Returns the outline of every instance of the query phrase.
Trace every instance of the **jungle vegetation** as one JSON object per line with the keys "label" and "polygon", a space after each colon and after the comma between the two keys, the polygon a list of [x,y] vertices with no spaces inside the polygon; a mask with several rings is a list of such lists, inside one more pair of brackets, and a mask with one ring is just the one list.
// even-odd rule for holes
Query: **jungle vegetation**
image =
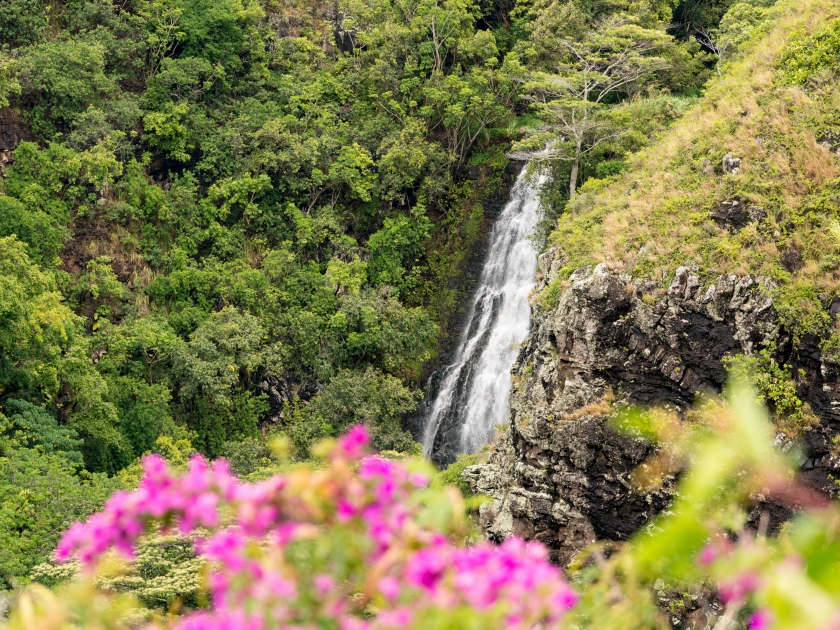
{"label": "jungle vegetation", "polygon": [[485,200],[502,195],[510,150],[529,156],[550,147],[535,163],[552,172],[552,183],[544,192],[547,226],[566,210],[569,196],[579,217],[596,187],[623,176],[629,161],[692,107],[735,44],[722,51],[701,38],[744,40],[767,9],[762,2],[637,0],[84,0],[3,0],[0,4],[0,142],[0,286],[0,587],[15,588],[28,581],[32,567],[44,561],[66,525],[98,509],[109,493],[138,483],[138,457],[153,451],[176,463],[194,452],[229,458],[244,476],[271,459],[265,440],[283,434],[303,460],[314,442],[364,422],[377,449],[417,454],[419,448],[404,422],[422,399],[422,381],[445,349],[466,290],[465,265],[481,244]]}

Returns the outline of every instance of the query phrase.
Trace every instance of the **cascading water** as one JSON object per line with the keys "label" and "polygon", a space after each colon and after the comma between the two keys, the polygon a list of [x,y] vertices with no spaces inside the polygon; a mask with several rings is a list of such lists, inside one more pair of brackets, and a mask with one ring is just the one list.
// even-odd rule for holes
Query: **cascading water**
{"label": "cascading water", "polygon": [[[495,425],[507,422],[511,367],[516,357],[517,347],[527,336],[530,326],[530,309],[527,296],[533,286],[537,264],[536,253],[530,238],[538,222],[539,186],[528,185],[523,168],[511,192],[510,198],[493,227],[486,259],[453,362],[444,368],[438,376],[439,387],[426,417],[423,432],[423,448],[427,457],[442,446],[449,452],[443,459],[452,459],[453,454],[476,452],[493,437]],[[437,435],[446,428],[450,436],[442,439]]]}

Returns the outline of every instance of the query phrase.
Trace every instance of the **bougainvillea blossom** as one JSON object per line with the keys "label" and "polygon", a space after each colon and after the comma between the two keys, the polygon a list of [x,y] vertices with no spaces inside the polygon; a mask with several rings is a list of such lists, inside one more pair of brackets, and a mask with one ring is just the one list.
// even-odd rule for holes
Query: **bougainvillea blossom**
{"label": "bougainvillea blossom", "polygon": [[399,463],[367,455],[368,435],[363,427],[356,427],[335,443],[322,470],[299,469],[254,484],[238,481],[222,459],[211,464],[195,456],[182,476],[175,475],[159,456],[147,456],[143,462],[145,474],[137,490],[112,496],[101,513],[69,529],[54,554],[59,561],[75,557],[90,566],[111,549],[130,556],[139,537],[156,524],[185,533],[204,532],[195,548],[212,566],[207,581],[212,601],[212,609],[193,613],[171,623],[178,630],[262,630],[324,627],[324,621],[345,630],[368,630],[429,627],[430,620],[462,611],[485,616],[488,626],[525,630],[558,628],[565,612],[575,605],[577,597],[558,569],[549,563],[547,550],[540,544],[511,539],[498,546],[484,542],[467,547],[458,544],[465,538],[444,520],[432,518],[421,496],[429,480]]}

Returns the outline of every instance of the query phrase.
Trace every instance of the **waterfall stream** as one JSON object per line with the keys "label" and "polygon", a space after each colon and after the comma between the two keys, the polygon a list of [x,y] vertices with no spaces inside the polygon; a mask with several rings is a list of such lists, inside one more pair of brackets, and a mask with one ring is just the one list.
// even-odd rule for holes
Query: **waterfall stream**
{"label": "waterfall stream", "polygon": [[496,425],[507,423],[510,372],[520,344],[526,337],[530,328],[530,309],[527,296],[533,286],[537,263],[536,252],[530,238],[538,223],[539,185],[528,185],[523,169],[511,191],[510,198],[493,227],[483,268],[452,363],[441,370],[437,377],[438,386],[425,419],[422,438],[424,453],[428,456],[439,455],[435,451],[445,450],[446,454],[436,459],[453,460],[455,454],[475,452],[492,439]]}

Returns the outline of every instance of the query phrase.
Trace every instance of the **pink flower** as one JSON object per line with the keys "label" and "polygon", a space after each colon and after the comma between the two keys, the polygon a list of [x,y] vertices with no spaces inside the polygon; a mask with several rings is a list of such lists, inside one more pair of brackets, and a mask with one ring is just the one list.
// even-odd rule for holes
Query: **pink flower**
{"label": "pink flower", "polygon": [[722,600],[726,603],[734,601],[741,601],[760,586],[760,577],[756,574],[751,572],[747,572],[721,582],[719,585],[719,592]]}
{"label": "pink flower", "polygon": [[396,600],[401,589],[399,581],[394,576],[387,576],[380,579],[377,584],[379,590],[386,599],[392,602]]}
{"label": "pink flower", "polygon": [[[414,492],[428,481],[410,473],[403,465],[377,457],[361,459],[358,473],[352,473],[347,459],[360,459],[369,443],[366,429],[358,426],[341,438],[325,469],[297,471],[254,484],[243,483],[232,476],[225,461],[210,463],[200,456],[191,459],[186,473],[177,477],[159,456],[144,458],[145,475],[136,491],[116,493],[105,505],[103,512],[69,528],[54,554],[63,561],[73,556],[90,564],[111,548],[130,556],[139,537],[154,523],[168,528],[175,523],[185,533],[202,532],[195,550],[211,563],[207,579],[214,608],[184,616],[172,626],[175,630],[304,630],[318,618],[346,630],[380,630],[408,628],[428,613],[439,615],[459,607],[468,607],[482,624],[482,613],[490,626],[504,619],[509,630],[555,629],[563,615],[578,599],[558,569],[550,564],[546,547],[513,538],[498,546],[484,542],[468,548],[458,547],[449,539],[452,532],[423,517],[423,499]],[[372,583],[383,597],[375,620],[359,620],[361,602],[347,593],[366,593]],[[741,597],[755,587],[748,573],[720,587],[731,597]],[[312,561],[324,562],[322,572],[311,576]]]}
{"label": "pink flower", "polygon": [[339,501],[337,508],[337,516],[339,521],[345,523],[351,519],[356,515],[356,511],[352,504],[343,499]]}
{"label": "pink flower", "polygon": [[424,488],[428,486],[431,480],[427,475],[420,473],[412,473],[409,477],[409,482],[414,486],[418,488]]}
{"label": "pink flower", "polygon": [[750,616],[747,622],[747,627],[751,630],[767,630],[771,627],[772,621],[772,616],[769,610],[765,609],[759,609]]}
{"label": "pink flower", "polygon": [[323,574],[316,576],[313,580],[313,584],[319,595],[323,597],[329,594],[336,586],[336,580],[331,576]]}
{"label": "pink flower", "polygon": [[704,568],[709,566],[720,557],[731,552],[733,547],[731,540],[722,536],[718,536],[711,542],[705,546],[697,556],[697,562],[699,566]]}
{"label": "pink flower", "polygon": [[566,585],[559,590],[554,599],[555,603],[562,609],[567,610],[571,609],[576,605],[580,598],[580,596],[570,587]]}
{"label": "pink flower", "polygon": [[387,478],[393,473],[394,465],[393,463],[380,457],[368,457],[363,460],[359,472],[360,479],[367,480],[378,478]]}
{"label": "pink flower", "polygon": [[348,433],[338,439],[338,450],[346,457],[353,460],[358,459],[366,452],[370,440],[368,431],[364,425],[356,425],[350,429]]}
{"label": "pink flower", "polygon": [[369,622],[353,617],[344,617],[339,620],[339,626],[341,630],[370,630],[371,626]]}
{"label": "pink flower", "polygon": [[697,560],[698,564],[702,567],[706,567],[713,563],[717,559],[718,555],[718,550],[714,546],[710,545],[706,545],[698,555]]}
{"label": "pink flower", "polygon": [[442,578],[447,567],[450,553],[448,549],[441,547],[420,550],[410,559],[406,571],[406,577],[411,584],[430,590],[434,588]]}
{"label": "pink flower", "polygon": [[396,608],[398,609],[384,611],[378,615],[376,623],[377,626],[385,628],[407,628],[412,620],[412,615],[410,611],[405,608]]}

